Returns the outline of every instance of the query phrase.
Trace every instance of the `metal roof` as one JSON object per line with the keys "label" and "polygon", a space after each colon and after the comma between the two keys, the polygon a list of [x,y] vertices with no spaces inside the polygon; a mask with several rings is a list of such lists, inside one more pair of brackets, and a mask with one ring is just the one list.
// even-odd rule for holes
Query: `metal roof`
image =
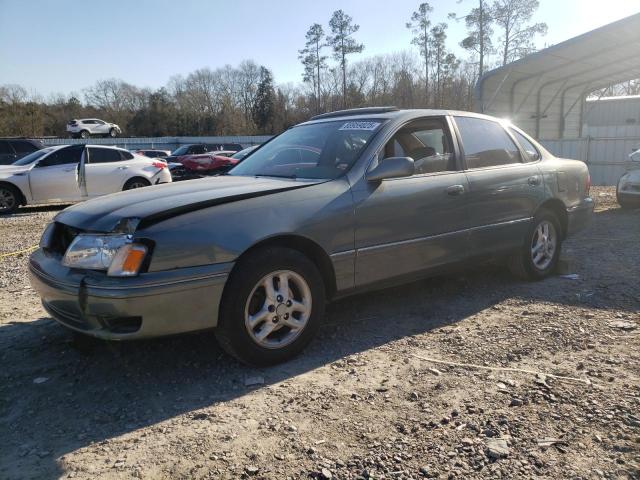
{"label": "metal roof", "polygon": [[537,138],[579,137],[585,96],[598,89],[640,77],[640,13],[638,13],[537,52],[499,68],[486,72],[478,81],[475,92],[478,111],[495,116],[507,117]]}

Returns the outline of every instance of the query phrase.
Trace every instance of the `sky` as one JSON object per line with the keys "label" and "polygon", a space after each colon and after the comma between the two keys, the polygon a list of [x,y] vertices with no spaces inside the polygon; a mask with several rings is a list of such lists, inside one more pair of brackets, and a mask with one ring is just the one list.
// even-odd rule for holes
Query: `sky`
{"label": "sky", "polygon": [[[410,49],[411,32],[404,25],[422,0],[173,0],[0,0],[0,85],[14,83],[22,85],[31,93],[46,96],[56,93],[80,93],[99,79],[118,78],[141,87],[160,88],[175,74],[186,75],[197,68],[236,65],[247,58],[271,68],[277,83],[301,82],[302,68],[298,60],[298,50],[303,47],[308,26],[317,22],[327,27],[332,12],[341,8],[361,27],[354,37],[365,45],[364,53],[351,56],[352,62],[368,56]],[[540,7],[533,20],[548,23],[549,33],[539,41],[539,47],[551,45],[640,11],[640,0],[540,0]],[[457,54],[465,54],[457,45],[465,36],[465,23],[446,19],[449,12],[465,14],[478,0],[431,0],[433,22],[449,22],[448,42]]]}

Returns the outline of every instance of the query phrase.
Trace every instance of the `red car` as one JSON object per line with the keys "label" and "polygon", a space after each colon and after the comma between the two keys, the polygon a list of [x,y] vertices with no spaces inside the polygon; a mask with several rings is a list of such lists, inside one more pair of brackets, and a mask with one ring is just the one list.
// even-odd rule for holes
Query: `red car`
{"label": "red car", "polygon": [[173,180],[176,181],[201,178],[205,176],[222,173],[230,169],[241,160],[229,157],[235,153],[234,151],[213,151],[204,154],[188,155],[181,156],[169,165]]}
{"label": "red car", "polygon": [[181,158],[179,162],[188,170],[202,173],[203,172],[215,172],[223,170],[227,170],[236,164],[238,160],[229,157],[235,153],[234,151],[213,151],[203,154],[191,155]]}

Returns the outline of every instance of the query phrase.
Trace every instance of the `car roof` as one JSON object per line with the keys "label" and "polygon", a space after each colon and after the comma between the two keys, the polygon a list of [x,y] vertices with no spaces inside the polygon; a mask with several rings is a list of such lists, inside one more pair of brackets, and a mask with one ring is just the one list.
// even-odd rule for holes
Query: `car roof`
{"label": "car roof", "polygon": [[469,116],[494,120],[500,120],[500,119],[478,113],[465,111],[436,109],[398,109],[394,107],[366,107],[368,108],[344,110],[320,115],[312,118],[306,122],[301,123],[300,125],[338,121],[355,121],[363,119],[369,119],[394,120],[403,118],[407,120],[420,117],[429,116]]}

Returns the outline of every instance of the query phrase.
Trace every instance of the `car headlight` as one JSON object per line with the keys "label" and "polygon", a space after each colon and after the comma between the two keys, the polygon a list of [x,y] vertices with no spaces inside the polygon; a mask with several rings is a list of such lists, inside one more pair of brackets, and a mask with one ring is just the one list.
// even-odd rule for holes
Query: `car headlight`
{"label": "car headlight", "polygon": [[138,243],[133,243],[132,236],[119,234],[114,235],[79,234],[72,242],[65,254],[62,262],[66,267],[95,270],[106,270],[109,276],[134,276],[138,274],[148,251],[146,246]]}

